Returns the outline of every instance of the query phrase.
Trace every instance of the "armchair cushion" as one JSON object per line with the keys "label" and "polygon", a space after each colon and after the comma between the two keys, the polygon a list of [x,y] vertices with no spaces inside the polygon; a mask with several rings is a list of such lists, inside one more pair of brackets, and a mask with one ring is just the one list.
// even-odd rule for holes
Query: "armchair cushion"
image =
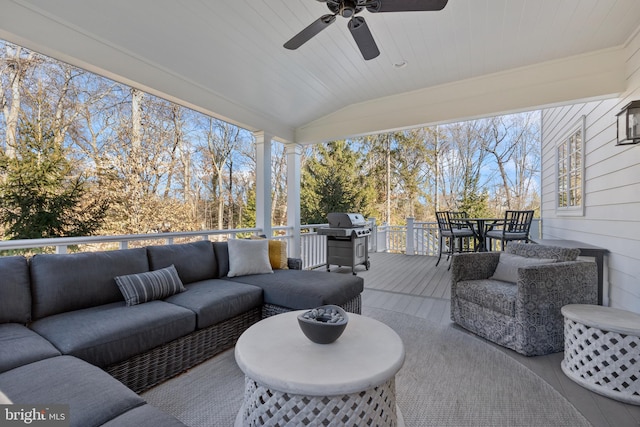
{"label": "armchair cushion", "polygon": [[574,249],[530,243],[510,243],[506,248],[505,252],[526,257],[547,258],[553,258],[559,262],[566,261],[575,261],[580,253],[580,249]]}
{"label": "armchair cushion", "polygon": [[530,258],[502,252],[497,266],[491,278],[491,279],[503,281],[505,282],[516,283],[518,279],[518,268],[536,265],[553,263],[557,260],[553,258]]}
{"label": "armchair cushion", "polygon": [[511,283],[487,279],[485,280],[474,280],[459,283],[456,289],[457,297],[493,311],[504,314],[508,316],[515,316],[515,303],[518,291],[518,287],[515,283]]}

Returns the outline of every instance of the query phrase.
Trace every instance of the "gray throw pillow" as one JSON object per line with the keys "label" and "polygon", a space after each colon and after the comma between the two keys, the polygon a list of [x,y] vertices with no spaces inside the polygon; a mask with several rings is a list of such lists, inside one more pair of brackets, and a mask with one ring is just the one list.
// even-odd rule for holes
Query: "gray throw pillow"
{"label": "gray throw pillow", "polygon": [[518,268],[536,265],[547,264],[556,262],[556,259],[550,259],[530,257],[524,257],[508,253],[501,252],[499,261],[494,273],[490,278],[493,279],[512,283],[516,283],[518,279]]}
{"label": "gray throw pillow", "polygon": [[185,291],[184,285],[180,279],[174,265],[161,269],[143,273],[115,277],[115,281],[124,297],[127,306],[131,306],[158,299],[162,299],[177,293]]}
{"label": "gray throw pillow", "polygon": [[256,274],[273,273],[269,258],[269,251],[268,247],[269,241],[265,239],[258,240],[228,239],[229,267],[228,277],[233,277]]}

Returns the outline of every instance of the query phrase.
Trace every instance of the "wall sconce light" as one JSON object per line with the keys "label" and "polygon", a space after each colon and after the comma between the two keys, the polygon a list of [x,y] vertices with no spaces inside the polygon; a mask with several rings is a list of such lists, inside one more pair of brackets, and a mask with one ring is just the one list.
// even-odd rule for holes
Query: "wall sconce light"
{"label": "wall sconce light", "polygon": [[617,145],[624,145],[640,143],[640,101],[632,101],[623,108],[617,115]]}

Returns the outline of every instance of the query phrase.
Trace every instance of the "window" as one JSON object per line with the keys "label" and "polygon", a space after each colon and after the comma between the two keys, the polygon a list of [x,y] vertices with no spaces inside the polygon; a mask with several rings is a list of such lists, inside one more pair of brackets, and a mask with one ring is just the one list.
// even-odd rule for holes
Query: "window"
{"label": "window", "polygon": [[557,212],[561,215],[573,215],[580,216],[584,214],[584,149],[585,117],[583,116],[580,121],[569,133],[566,137],[560,140],[557,146]]}

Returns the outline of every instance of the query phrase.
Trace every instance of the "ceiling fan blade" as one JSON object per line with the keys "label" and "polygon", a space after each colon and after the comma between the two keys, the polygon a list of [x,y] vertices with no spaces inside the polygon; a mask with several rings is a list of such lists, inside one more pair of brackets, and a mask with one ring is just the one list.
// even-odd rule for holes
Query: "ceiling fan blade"
{"label": "ceiling fan blade", "polygon": [[291,50],[295,50],[301,46],[320,32],[326,28],[336,20],[336,15],[328,14],[324,15],[317,20],[312,23],[284,44],[284,47]]}
{"label": "ceiling fan blade", "polygon": [[443,9],[447,4],[448,0],[377,0],[367,5],[367,10],[374,13],[381,12],[392,12],[415,11],[438,11]]}
{"label": "ceiling fan blade", "polygon": [[353,37],[365,60],[369,60],[377,57],[380,53],[366,22],[363,17],[357,16],[351,19],[348,23],[348,27]]}

